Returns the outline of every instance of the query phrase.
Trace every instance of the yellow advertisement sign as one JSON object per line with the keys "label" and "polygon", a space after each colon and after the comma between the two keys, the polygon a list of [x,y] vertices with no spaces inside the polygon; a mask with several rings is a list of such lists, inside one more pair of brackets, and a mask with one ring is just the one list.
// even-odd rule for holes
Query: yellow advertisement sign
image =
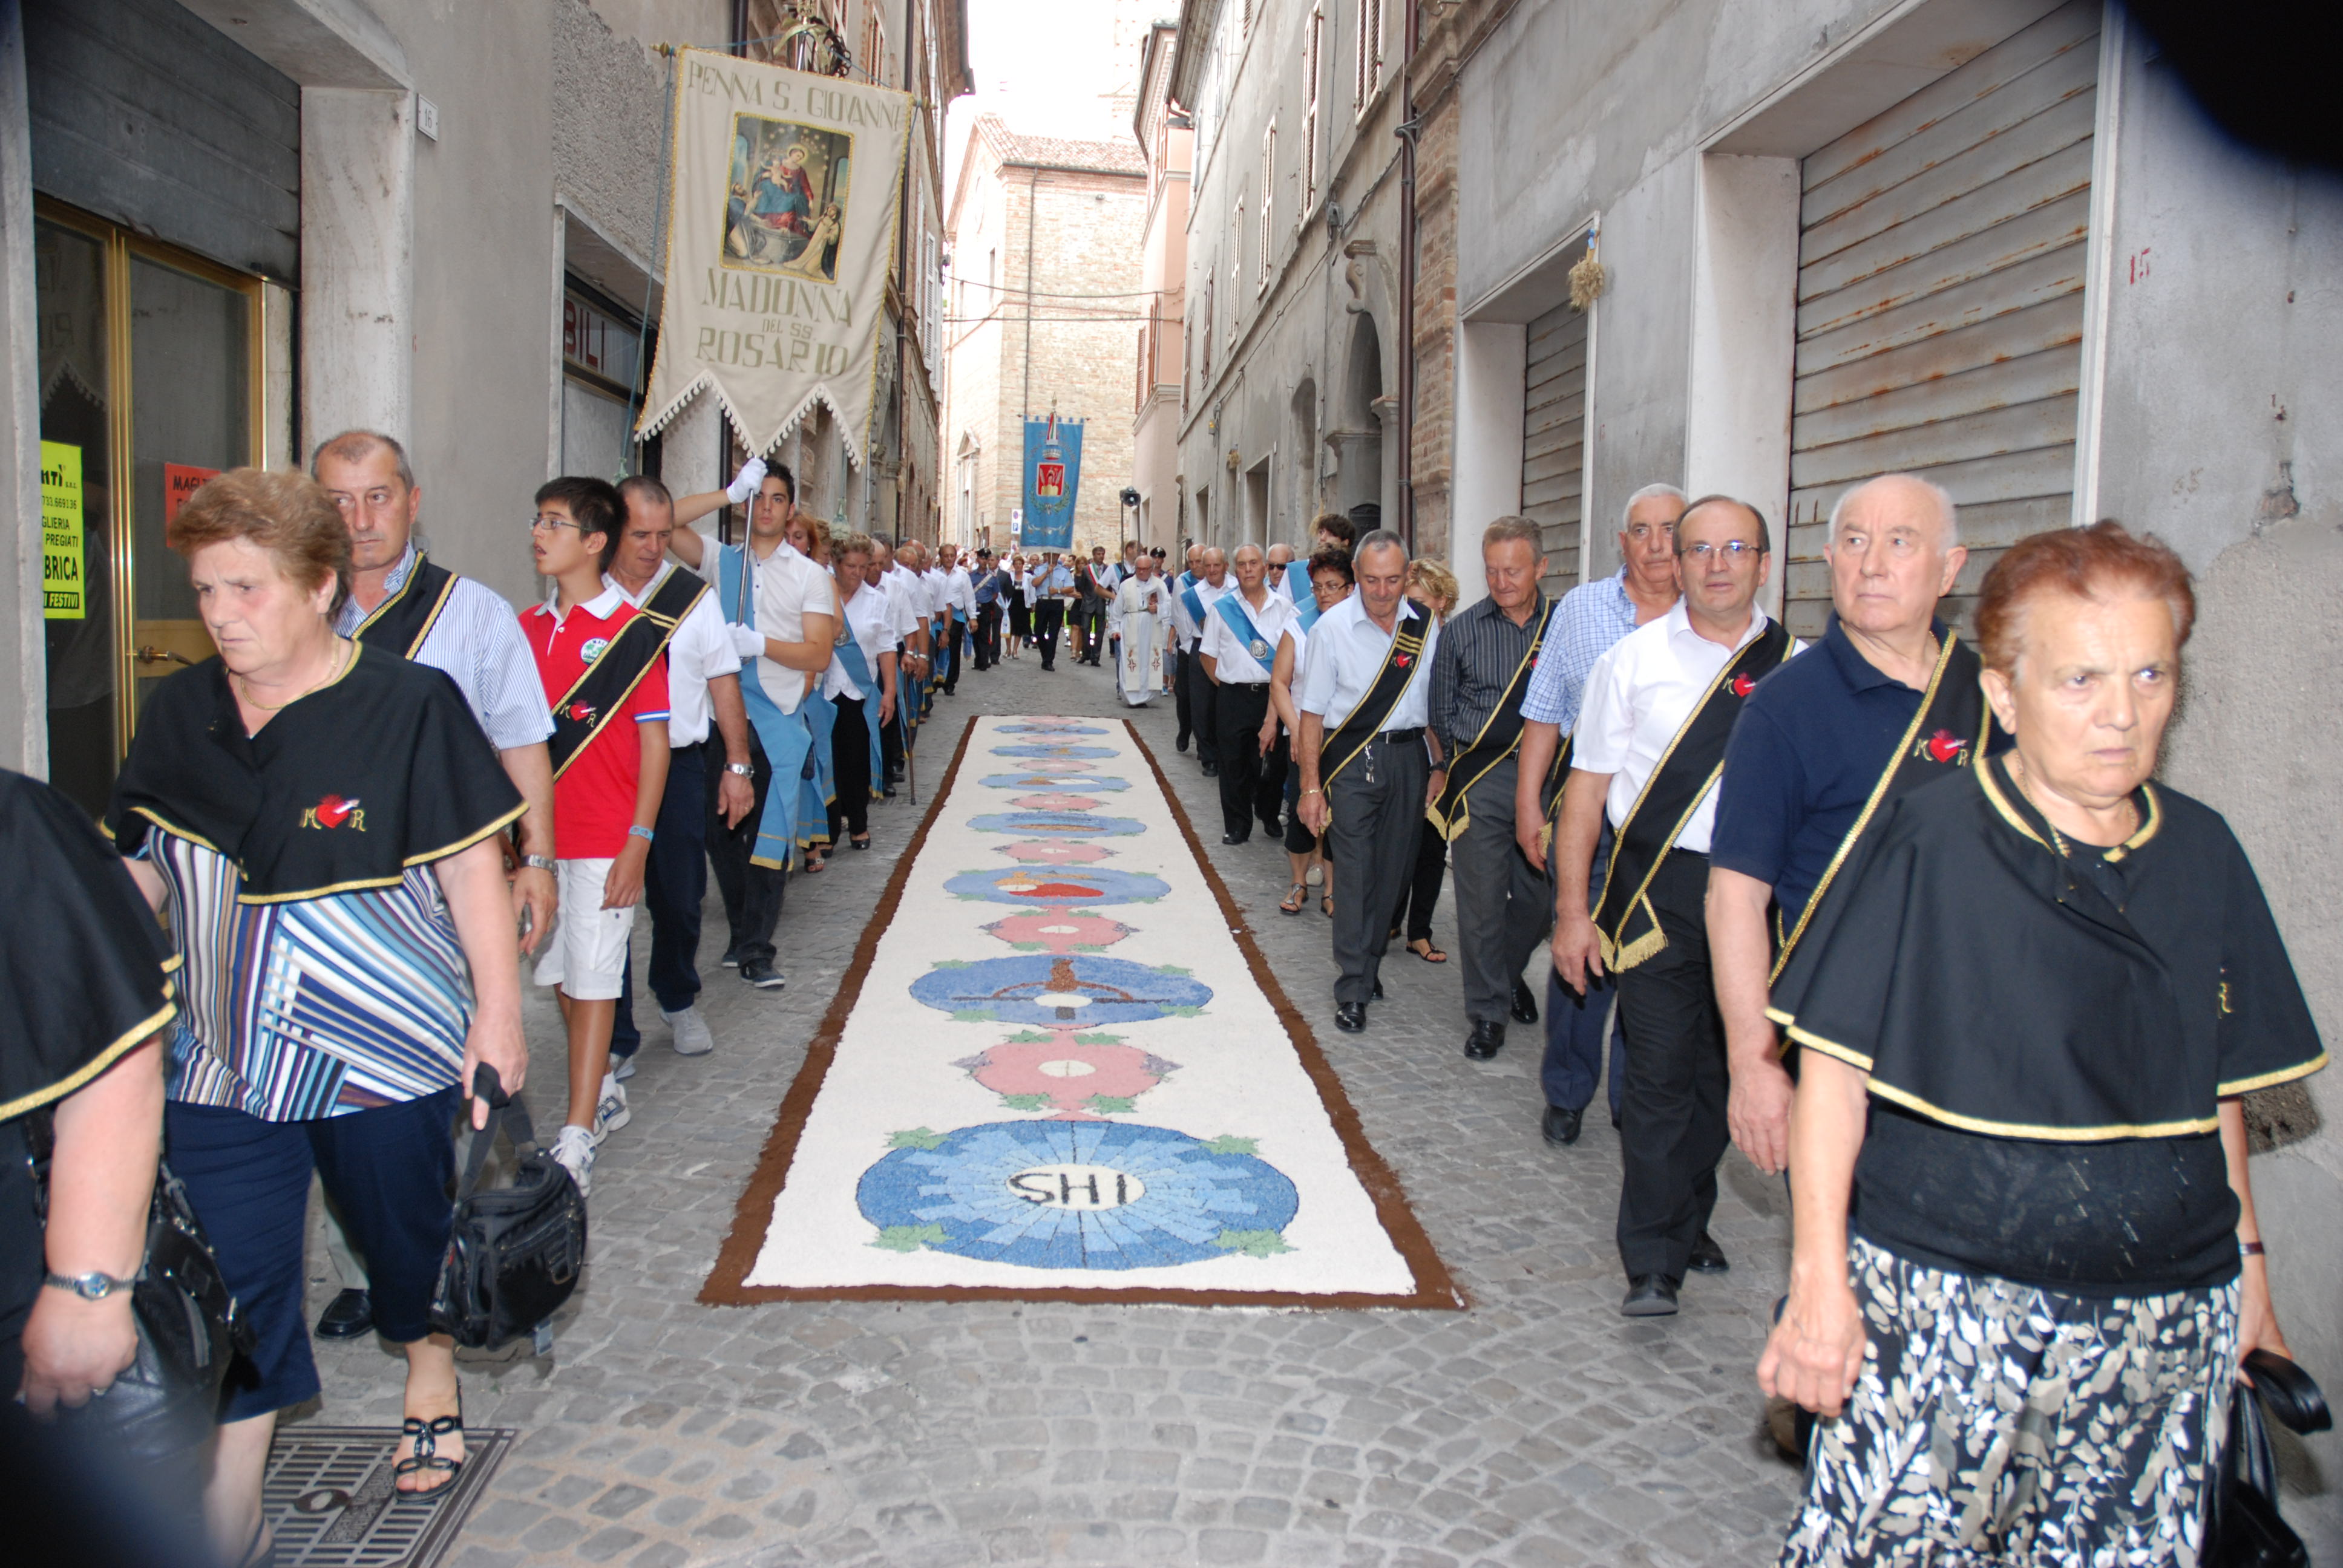
{"label": "yellow advertisement sign", "polygon": [[88,612],[85,575],[83,455],[79,446],[41,441],[40,467],[44,575],[44,617],[48,619],[84,619]]}

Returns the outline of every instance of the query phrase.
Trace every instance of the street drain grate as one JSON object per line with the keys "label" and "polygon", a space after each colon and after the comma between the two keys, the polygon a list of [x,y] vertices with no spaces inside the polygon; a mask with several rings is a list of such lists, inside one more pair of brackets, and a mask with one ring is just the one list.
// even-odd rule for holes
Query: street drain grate
{"label": "street drain grate", "polygon": [[455,1483],[426,1500],[400,1496],[394,1489],[393,1462],[400,1434],[394,1429],[303,1426],[281,1428],[270,1452],[263,1503],[274,1529],[277,1568],[432,1568],[447,1551],[518,1432],[511,1429],[468,1429],[465,1434],[468,1459]]}

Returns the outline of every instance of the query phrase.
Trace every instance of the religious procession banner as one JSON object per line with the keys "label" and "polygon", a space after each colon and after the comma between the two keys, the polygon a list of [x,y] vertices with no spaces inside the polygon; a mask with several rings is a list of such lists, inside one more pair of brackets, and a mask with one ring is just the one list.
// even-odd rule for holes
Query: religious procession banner
{"label": "religious procession banner", "polygon": [[637,435],[656,434],[702,390],[719,397],[744,447],[767,453],[819,402],[830,406],[854,463],[867,460],[885,287],[896,240],[900,190],[914,105],[902,92],[764,65],[711,51],[686,47],[676,54],[665,299],[656,361]]}
{"label": "religious procession banner", "polygon": [[1079,488],[1083,427],[1081,421],[1060,421],[1053,410],[1046,418],[1025,420],[1025,467],[1023,517],[1019,543],[1027,549],[1070,549],[1073,543],[1073,517]]}
{"label": "religious procession banner", "polygon": [[974,719],[922,827],[905,849],[780,1113],[700,1300],[715,1305],[811,1299],[1009,1299],[1259,1306],[1458,1308],[1465,1304],[1302,1020],[1279,987],[1151,754],[1128,725],[1100,719],[1023,716]]}

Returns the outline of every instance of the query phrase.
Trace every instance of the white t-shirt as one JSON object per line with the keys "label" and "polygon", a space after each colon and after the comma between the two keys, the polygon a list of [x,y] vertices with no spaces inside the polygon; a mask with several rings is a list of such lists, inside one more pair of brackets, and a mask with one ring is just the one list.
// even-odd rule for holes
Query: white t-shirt
{"label": "white t-shirt", "polygon": [[[668,644],[670,747],[680,748],[706,741],[711,730],[711,712],[708,689],[709,679],[739,673],[740,662],[712,588],[699,598],[679,624]],[[605,576],[606,585],[618,588],[637,608],[647,603],[673,573],[689,570],[669,561],[649,583],[639,597],[628,593],[615,578]],[[702,558],[713,568],[713,555]]]}
{"label": "white t-shirt", "polygon": [[[859,648],[873,682],[878,682],[880,654],[893,654],[896,645],[894,609],[883,588],[875,588],[864,584],[844,604],[845,632]],[[880,688],[867,690],[849,674],[842,660],[835,655],[824,676],[822,694],[829,698],[845,697],[860,699],[873,696]]]}

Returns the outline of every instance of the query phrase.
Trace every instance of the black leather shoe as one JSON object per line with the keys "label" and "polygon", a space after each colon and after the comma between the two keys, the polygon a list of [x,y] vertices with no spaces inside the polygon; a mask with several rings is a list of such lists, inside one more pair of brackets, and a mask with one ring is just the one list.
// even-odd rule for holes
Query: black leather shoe
{"label": "black leather shoe", "polygon": [[1280,820],[1272,819],[1263,819],[1261,823],[1262,829],[1270,839],[1282,839],[1283,832],[1283,825]]}
{"label": "black leather shoe", "polygon": [[1621,1315],[1633,1318],[1674,1315],[1678,1312],[1679,1281],[1664,1274],[1651,1273],[1631,1277],[1629,1289],[1620,1309]]}
{"label": "black leather shoe", "polygon": [[1363,1003],[1343,1003],[1338,1005],[1335,1016],[1336,1028],[1344,1032],[1354,1034],[1363,1032],[1366,1025],[1366,1005]]}
{"label": "black leather shoe", "polygon": [[1580,1137],[1584,1111],[1549,1105],[1544,1111],[1542,1122],[1542,1132],[1544,1141],[1550,1146],[1564,1147],[1574,1144]]}
{"label": "black leather shoe", "polygon": [[1249,841],[1249,835],[1242,835],[1224,833],[1222,842],[1225,845],[1241,845]]}
{"label": "black leather shoe", "polygon": [[1505,1027],[1503,1023],[1483,1020],[1475,1020],[1463,1047],[1463,1054],[1470,1060],[1486,1060],[1494,1057],[1503,1048],[1505,1038]]}
{"label": "black leather shoe", "polygon": [[1216,763],[1207,761],[1202,764],[1202,771],[1203,776],[1209,778],[1218,778],[1219,770]]}
{"label": "black leather shoe", "polygon": [[1513,986],[1510,1012],[1513,1020],[1524,1024],[1534,1024],[1538,1021],[1539,1014],[1534,996],[1527,985],[1516,979]]}
{"label": "black leather shoe", "polygon": [[1175,749],[1182,753],[1187,752],[1190,746],[1190,739],[1187,734],[1182,733],[1175,738]]}
{"label": "black leather shoe", "polygon": [[1379,979],[1374,981],[1371,995],[1371,1000],[1376,1001],[1385,1000],[1385,992]]}
{"label": "black leather shoe", "polygon": [[338,1340],[359,1337],[370,1332],[374,1323],[370,1295],[367,1290],[343,1289],[324,1311],[316,1326],[317,1337]]}
{"label": "black leather shoe", "polygon": [[1704,1229],[1697,1238],[1691,1250],[1687,1265],[1691,1271],[1704,1274],[1721,1274],[1729,1271],[1729,1261],[1711,1234]]}

